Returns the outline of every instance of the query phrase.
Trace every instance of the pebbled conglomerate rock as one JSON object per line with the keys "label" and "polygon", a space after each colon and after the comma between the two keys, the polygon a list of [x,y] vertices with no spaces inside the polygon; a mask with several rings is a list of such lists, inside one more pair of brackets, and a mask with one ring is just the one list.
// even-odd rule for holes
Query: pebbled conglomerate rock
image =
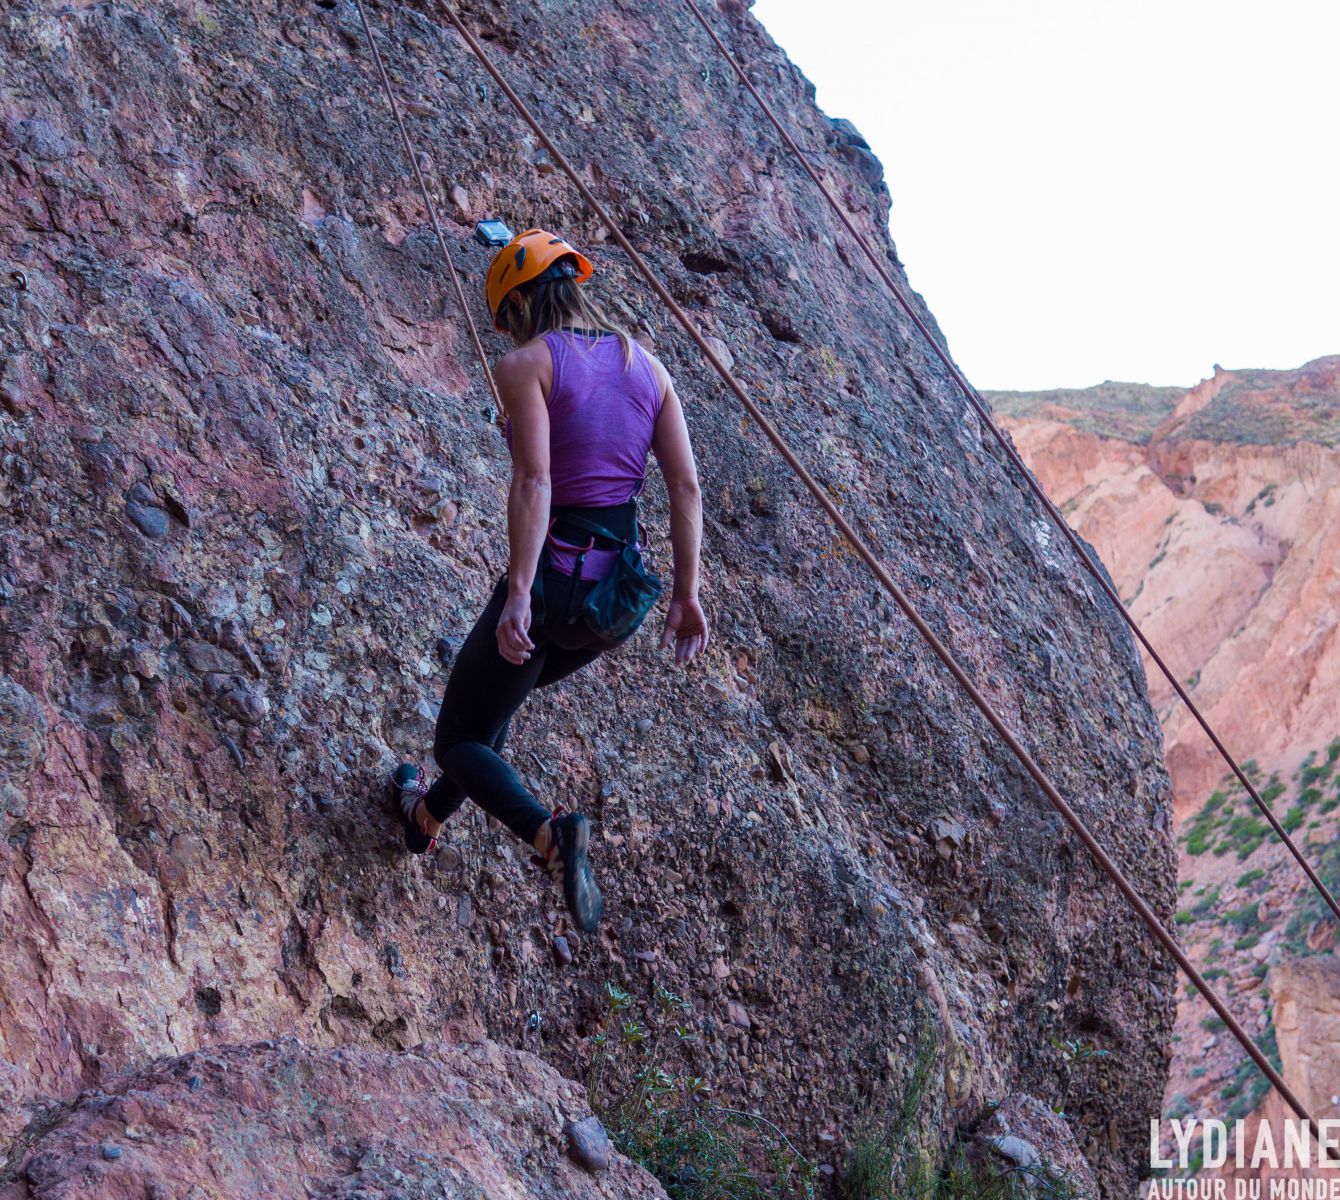
{"label": "pebbled conglomerate rock", "polygon": [[290,1038],[164,1059],[82,1094],[69,1106],[47,1116],[40,1144],[7,1183],[0,1176],[0,1200],[123,1200],[175,1196],[346,1198],[394,1197],[398,1200],[504,1200],[663,1200],[665,1193],[648,1173],[606,1148],[599,1181],[585,1164],[562,1155],[568,1126],[595,1121],[569,1117],[588,1108],[582,1090],[527,1053],[483,1042],[448,1047],[418,1047],[398,1052],[355,1047],[317,1049]]}
{"label": "pebbled conglomerate rock", "polygon": [[[474,303],[485,261],[468,224],[486,213],[559,229],[595,256],[598,294],[675,372],[696,441],[707,511],[703,588],[715,635],[705,659],[681,674],[655,651],[655,629],[523,710],[507,753],[539,795],[590,814],[608,920],[577,942],[525,852],[467,806],[433,860],[409,860],[380,804],[389,768],[427,755],[446,664],[505,564],[507,456],[350,4],[11,5],[0,16],[0,343],[0,580],[4,702],[0,921],[0,1136],[16,1136],[41,1110],[157,1057],[282,1034],[363,1054],[483,1034],[582,1074],[610,981],[643,996],[657,983],[688,999],[698,1036],[681,1063],[736,1106],[760,1111],[824,1164],[838,1166],[860,1114],[898,1109],[924,1043],[935,1055],[919,1106],[922,1141],[933,1155],[1012,1091],[1067,1103],[1076,1136],[1108,1196],[1129,1195],[1165,1073],[1173,978],[1148,937],[843,543],[835,537],[429,7],[370,6]],[[677,6],[646,0],[472,3],[464,14],[653,264],[1048,771],[1162,915],[1172,915],[1173,871],[1160,737],[1129,636],[1103,611],[924,343],[844,246],[840,229]],[[739,3],[710,13],[894,271],[886,187],[854,130],[818,113],[810,89]],[[665,493],[653,479],[645,506],[655,560],[669,568]],[[1072,1079],[1054,1041],[1076,1037],[1105,1048]],[[567,937],[574,964],[554,970],[556,936]]]}

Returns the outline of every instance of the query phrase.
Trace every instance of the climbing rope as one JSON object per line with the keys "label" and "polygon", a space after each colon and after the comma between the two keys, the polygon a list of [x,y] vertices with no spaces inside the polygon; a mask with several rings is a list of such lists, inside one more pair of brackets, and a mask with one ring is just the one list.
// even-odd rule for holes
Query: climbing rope
{"label": "climbing rope", "polygon": [[726,384],[749,415],[845,537],[939,659],[1039,787],[1154,936],[1167,951],[1291,1109],[1316,1132],[1312,1117],[1121,871],[934,632],[875,555],[732,374],[596,197],[494,64],[448,1],[438,0],[436,4],[470,50],[649,285]]}
{"label": "climbing rope", "polygon": [[501,412],[503,407],[496,383],[462,286],[458,271],[451,257],[434,202],[425,181],[418,154],[410,138],[400,107],[385,69],[379,49],[362,0],[354,0],[357,10],[382,87],[395,119],[405,151],[412,165],[442,256],[446,263],[459,308],[467,323],[476,354],[493,400],[495,414]]}
{"label": "climbing rope", "polygon": [[[750,416],[834,522],[929,645],[1119,890],[1293,1111],[1309,1124],[1312,1118],[1131,885],[923,619],[912,604],[744,390],[587,187],[446,2],[439,0],[439,6],[473,53],[533,131],[652,288],[742,404]],[[373,58],[415,174],[495,403],[502,405],[416,154],[381,59],[362,1],[355,1]],[[901,302],[975,406],[1057,520],[1059,515],[990,419],[988,412],[904,298]],[[1168,676],[1283,838],[1289,839],[1175,679]],[[896,295],[902,294],[841,209],[836,210]],[[1108,586],[1104,587],[1166,675],[1167,669]],[[1107,585],[1063,520],[1058,521],[1099,582]],[[793,150],[827,196],[827,190],[792,142]],[[1304,862],[1304,867],[1338,914],[1334,901]],[[766,105],[746,77],[744,81],[761,105]],[[775,117],[772,123],[790,141]]]}
{"label": "climbing rope", "polygon": [[921,318],[898,283],[806,157],[800,147],[707,20],[696,0],[683,0],[713,42],[822,195],[864,253],[897,302],[935,352],[981,420],[1023,476],[1027,484],[1108,598],[1194,717],[1256,805],[1336,917],[1340,921],[1340,904],[1309,862],[1180,682],[1124,605],[1121,598],[994,419],[986,405]]}

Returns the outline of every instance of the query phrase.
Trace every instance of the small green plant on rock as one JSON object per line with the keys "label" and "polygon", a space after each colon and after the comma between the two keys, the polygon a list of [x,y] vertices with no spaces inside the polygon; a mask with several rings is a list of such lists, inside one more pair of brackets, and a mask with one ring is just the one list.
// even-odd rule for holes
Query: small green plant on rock
{"label": "small green plant on rock", "polygon": [[912,1164],[921,1165],[917,1122],[926,1087],[936,1060],[936,1044],[933,1035],[924,1029],[919,1040],[911,1074],[897,1107],[883,1117],[869,1119],[856,1131],[838,1189],[840,1200],[891,1200],[893,1181],[898,1174],[905,1174]]}
{"label": "small green plant on rock", "polygon": [[1050,1043],[1060,1052],[1066,1082],[1059,1102],[1054,1108],[1055,1113],[1064,1119],[1068,1119],[1067,1107],[1076,1069],[1088,1063],[1108,1056],[1109,1052],[1105,1049],[1100,1048],[1096,1042],[1079,1039],[1062,1040],[1053,1038]]}
{"label": "small green plant on rock", "polygon": [[658,984],[640,1021],[633,1012],[633,1000],[629,993],[607,982],[603,1031],[591,1039],[593,1052],[588,1072],[588,1092],[593,1110],[600,1116],[618,1150],[656,1176],[673,1200],[814,1200],[817,1166],[798,1151],[782,1131],[760,1115],[716,1103],[707,1079],[671,1070],[671,1053],[697,1040],[687,1020],[692,1008],[687,1002]]}
{"label": "small green plant on rock", "polygon": [[902,1185],[895,1191],[886,1186],[884,1190],[865,1192],[839,1192],[843,1200],[1092,1200],[1067,1177],[1054,1177],[1048,1170],[973,1164],[959,1147],[952,1153],[946,1163],[937,1170],[926,1159],[919,1160]]}
{"label": "small green plant on rock", "polygon": [[[897,1106],[882,1119],[869,1122],[856,1135],[836,1191],[841,1200],[1091,1200],[1066,1177],[1059,1177],[1048,1169],[1011,1167],[1003,1163],[974,1163],[959,1144],[939,1165],[924,1149],[918,1132],[926,1087],[938,1057],[934,1036],[923,1032],[909,1081]],[[1090,1043],[1057,1042],[1074,1063],[1104,1054]]]}

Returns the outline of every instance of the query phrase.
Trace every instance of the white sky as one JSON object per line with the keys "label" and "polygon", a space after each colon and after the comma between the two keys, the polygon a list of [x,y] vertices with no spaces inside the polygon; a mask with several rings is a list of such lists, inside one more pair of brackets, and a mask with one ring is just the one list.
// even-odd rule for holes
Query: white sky
{"label": "white sky", "polygon": [[753,11],[812,81],[826,113],[851,118],[884,163],[893,199],[892,232],[913,286],[925,296],[969,378],[983,389],[1082,386],[1110,379],[1191,385],[1214,366],[1287,368],[1340,350],[1340,0],[823,0],[758,0]]}

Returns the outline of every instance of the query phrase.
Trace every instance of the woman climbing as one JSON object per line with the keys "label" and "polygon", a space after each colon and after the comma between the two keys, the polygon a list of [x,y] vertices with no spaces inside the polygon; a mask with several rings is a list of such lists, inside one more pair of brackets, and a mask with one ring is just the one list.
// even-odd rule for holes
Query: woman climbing
{"label": "woman climbing", "polygon": [[[512,239],[494,258],[486,278],[486,296],[496,327],[518,343],[495,368],[513,467],[508,503],[509,563],[452,665],[436,727],[433,755],[442,773],[430,788],[414,764],[401,764],[392,778],[408,849],[419,854],[433,849],[441,826],[468,796],[536,850],[534,860],[561,884],[568,909],[581,930],[595,928],[603,905],[587,859],[589,824],[582,814],[546,810],[500,755],[512,717],[532,689],[557,683],[630,637],[657,588],[640,570],[636,500],[644,485],[648,450],[655,455],[668,489],[674,562],[672,595],[660,643],[682,666],[707,646],[710,634],[697,596],[702,517],[696,466],[681,405],[666,367],[608,319],[581,287],[594,273],[590,261],[556,236],[533,228]],[[642,610],[619,605],[641,586]]]}

